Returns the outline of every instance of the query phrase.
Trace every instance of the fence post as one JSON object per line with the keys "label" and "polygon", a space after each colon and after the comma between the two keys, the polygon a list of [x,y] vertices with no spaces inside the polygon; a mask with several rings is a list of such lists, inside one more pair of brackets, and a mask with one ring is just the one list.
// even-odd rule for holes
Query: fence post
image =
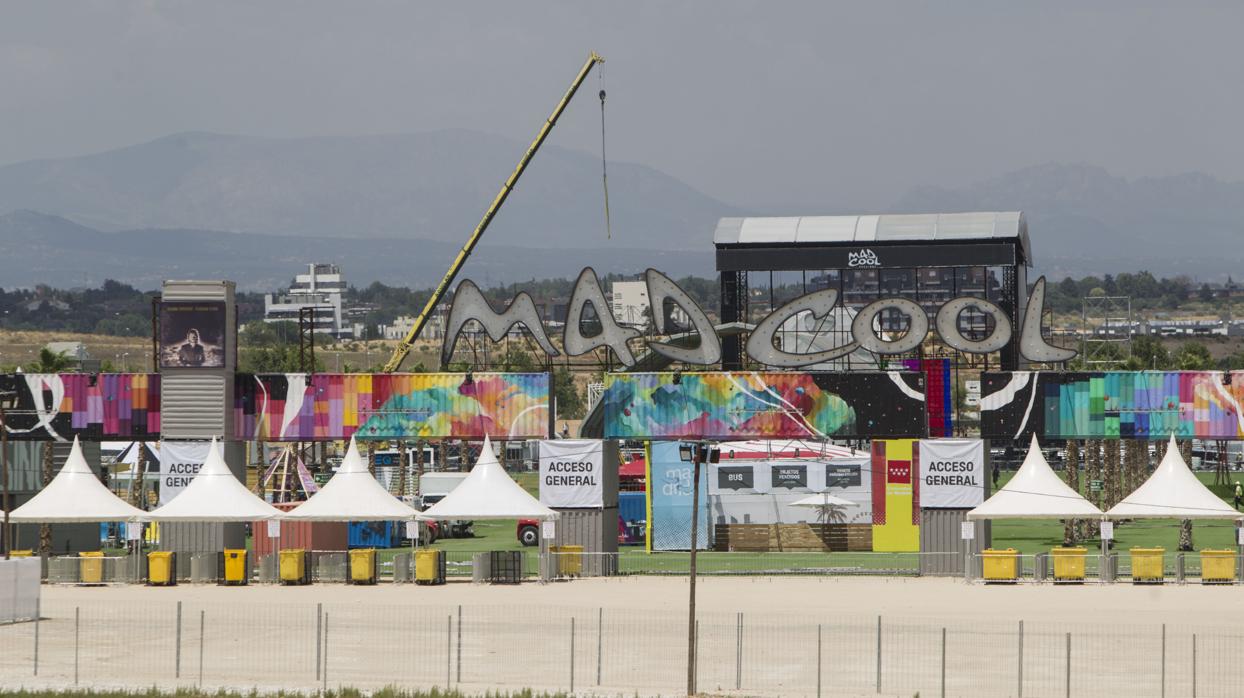
{"label": "fence post", "polygon": [[742,648],[743,615],[740,611],[737,615],[736,646],[736,690],[741,689],[741,670]]}
{"label": "fence post", "polygon": [[698,691],[698,682],[699,676],[698,672],[699,662],[699,632],[700,622],[698,617],[695,622],[695,628],[693,640],[694,645],[694,659],[695,663],[693,669],[693,678],[697,693]]}
{"label": "fence post", "polygon": [[572,615],[570,626],[570,692],[572,695],[574,691],[575,653],[575,619]]}
{"label": "fence post", "polygon": [[598,623],[597,628],[598,632],[597,655],[597,671],[596,682],[599,687],[601,685],[602,665],[603,631],[603,607],[598,608]]}
{"label": "fence post", "polygon": [[199,664],[199,670],[198,685],[201,686],[203,681],[204,665],[205,624],[205,610],[201,610],[200,615],[200,641]]}
{"label": "fence post", "polygon": [[876,692],[881,693],[882,675],[882,617],[879,615],[877,619],[877,631],[876,636],[877,640],[876,653]]}
{"label": "fence post", "polygon": [[822,659],[823,655],[822,646],[822,626],[818,623],[817,630],[817,698],[821,698],[822,680]]}
{"label": "fence post", "polygon": [[1165,698],[1166,661],[1166,627],[1164,623],[1162,624],[1161,643],[1161,697]]}
{"label": "fence post", "polygon": [[177,601],[176,624],[175,661],[175,678],[180,678],[181,658],[182,630],[182,601]]}
{"label": "fence post", "polygon": [[447,617],[446,653],[446,690],[448,690],[451,684],[452,654],[452,625],[453,619],[451,613]]}
{"label": "fence post", "polygon": [[326,612],[323,617],[323,665],[321,673],[322,683],[322,691],[326,694],[328,675],[329,653],[329,616]]}
{"label": "fence post", "polygon": [[316,622],[317,620],[316,631],[316,636],[315,677],[317,680],[321,679],[322,651],[323,627],[323,618],[322,603],[317,603]]}
{"label": "fence post", "polygon": [[946,664],[947,632],[946,628],[943,626],[941,637],[941,698],[945,698],[946,692]]}
{"label": "fence post", "polygon": [[73,609],[73,686],[77,686],[78,641],[80,635],[82,624],[82,606],[75,606]]}
{"label": "fence post", "polygon": [[1192,698],[1196,698],[1197,692],[1197,636],[1193,632],[1192,637]]}
{"label": "fence post", "polygon": [[36,608],[34,632],[33,672],[33,676],[38,676],[39,640],[41,612],[41,598],[36,600]]}
{"label": "fence post", "polygon": [[1019,622],[1018,641],[1017,681],[1017,698],[1023,698],[1023,659],[1024,637],[1024,623],[1021,619]]}
{"label": "fence post", "polygon": [[462,613],[462,606],[458,605],[458,612],[457,637],[457,673],[456,677],[457,683],[461,684],[462,662],[462,634],[463,630]]}
{"label": "fence post", "polygon": [[1066,635],[1066,685],[1065,694],[1067,698],[1070,698],[1071,692],[1071,634],[1069,631]]}

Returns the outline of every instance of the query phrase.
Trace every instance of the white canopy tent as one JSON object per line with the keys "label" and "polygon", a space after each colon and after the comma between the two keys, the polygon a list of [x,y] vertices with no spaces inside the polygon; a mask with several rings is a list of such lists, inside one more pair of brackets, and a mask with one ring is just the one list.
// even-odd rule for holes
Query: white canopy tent
{"label": "white canopy tent", "polygon": [[218,442],[213,438],[206,461],[187,487],[172,500],[147,515],[149,519],[159,521],[198,522],[246,522],[280,517],[281,512],[252,493],[230,471],[221,454]]}
{"label": "white canopy tent", "polygon": [[418,514],[419,520],[458,520],[525,519],[550,520],[558,518],[560,514],[541,503],[510,478],[495,457],[490,440],[486,436],[480,458],[466,478],[441,500],[428,509]]}
{"label": "white canopy tent", "polygon": [[1244,514],[1234,509],[1211,491],[1193,474],[1181,456],[1173,434],[1164,457],[1155,470],[1145,482],[1106,513],[1108,518],[1235,519],[1244,518]]}
{"label": "white canopy tent", "polygon": [[311,521],[377,521],[413,519],[417,513],[415,509],[402,502],[384,488],[370,473],[358,450],[356,441],[352,438],[346,455],[337,471],[325,485],[305,502],[283,515],[283,519]]}
{"label": "white canopy tent", "polygon": [[1020,468],[1007,484],[987,500],[967,513],[968,520],[1006,518],[1043,519],[1100,518],[1103,512],[1062,481],[1046,462],[1034,434],[1028,453]]}
{"label": "white canopy tent", "polygon": [[127,503],[111,492],[90,469],[83,455],[77,437],[75,437],[71,452],[64,465],[52,481],[30,500],[10,513],[10,520],[15,523],[65,523],[139,521],[146,517],[146,513]]}
{"label": "white canopy tent", "polygon": [[857,506],[857,503],[841,498],[830,495],[827,493],[814,494],[791,503],[790,506],[815,508],[826,507],[840,507]]}

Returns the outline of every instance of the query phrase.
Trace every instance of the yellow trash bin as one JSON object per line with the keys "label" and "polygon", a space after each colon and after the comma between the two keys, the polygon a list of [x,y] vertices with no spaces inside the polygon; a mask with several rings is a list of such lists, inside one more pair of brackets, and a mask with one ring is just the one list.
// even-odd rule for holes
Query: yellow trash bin
{"label": "yellow trash bin", "polygon": [[1233,583],[1236,577],[1236,564],[1234,550],[1214,550],[1208,549],[1201,551],[1201,579],[1203,584],[1212,584]]}
{"label": "yellow trash bin", "polygon": [[1007,582],[1016,582],[1018,578],[1018,553],[1016,549],[987,549],[982,551],[983,565],[983,577],[986,582],[994,583]]}
{"label": "yellow trash bin", "polygon": [[309,553],[305,550],[297,549],[281,550],[279,554],[279,573],[280,583],[284,585],[304,585],[310,583],[310,566],[308,562]]}
{"label": "yellow trash bin", "polygon": [[223,553],[223,583],[227,585],[244,585],[248,584],[247,565],[247,551],[243,549],[226,549]]}
{"label": "yellow trash bin", "polygon": [[103,559],[104,555],[102,551],[92,551],[90,552],[80,552],[79,582],[85,584],[101,584],[103,581]]}
{"label": "yellow trash bin", "polygon": [[1130,552],[1131,556],[1132,578],[1133,583],[1139,583],[1160,584],[1164,582],[1164,548],[1131,548]]}
{"label": "yellow trash bin", "polygon": [[148,585],[155,586],[171,586],[177,584],[175,565],[175,553],[171,551],[153,551],[148,553]]}
{"label": "yellow trash bin", "polygon": [[1051,557],[1053,561],[1053,578],[1056,583],[1081,582],[1085,580],[1086,561],[1087,549],[1082,547],[1060,547],[1051,550]]}
{"label": "yellow trash bin", "polygon": [[349,568],[348,582],[357,585],[369,585],[377,583],[376,551],[373,547],[363,549],[353,549],[349,551]]}
{"label": "yellow trash bin", "polygon": [[415,583],[425,585],[439,585],[445,583],[445,556],[442,550],[436,549],[418,549],[415,554]]}
{"label": "yellow trash bin", "polygon": [[558,576],[566,577],[571,576],[581,576],[583,564],[583,545],[578,545],[549,546],[549,552],[553,554],[557,563],[556,567]]}
{"label": "yellow trash bin", "polygon": [[24,558],[33,557],[34,554],[33,550],[27,549],[23,550],[11,550],[9,555],[13,558]]}

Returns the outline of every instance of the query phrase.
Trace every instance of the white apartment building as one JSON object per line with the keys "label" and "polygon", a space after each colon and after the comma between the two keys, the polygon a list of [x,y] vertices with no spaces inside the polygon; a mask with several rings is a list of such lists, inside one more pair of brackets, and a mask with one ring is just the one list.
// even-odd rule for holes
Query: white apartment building
{"label": "white apartment building", "polygon": [[338,266],[334,264],[312,263],[307,265],[307,272],[296,276],[289,289],[281,293],[265,295],[265,322],[298,322],[301,308],[315,307],[315,332],[329,334],[338,339],[354,339],[356,328],[351,324],[343,322],[342,297],[346,284]]}
{"label": "white apartment building", "polygon": [[[614,319],[621,325],[645,329],[649,326],[649,315],[653,312],[650,305],[646,281],[617,281],[610,284],[610,299]],[[685,326],[689,319],[685,312],[675,305],[670,313],[670,319],[674,322]]]}

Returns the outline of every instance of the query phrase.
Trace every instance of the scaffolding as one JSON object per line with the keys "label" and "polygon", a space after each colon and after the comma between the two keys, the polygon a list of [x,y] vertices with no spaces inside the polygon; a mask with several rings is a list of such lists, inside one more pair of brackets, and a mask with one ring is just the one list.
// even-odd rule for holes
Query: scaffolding
{"label": "scaffolding", "polygon": [[1081,356],[1085,366],[1091,369],[1105,369],[1121,367],[1132,355],[1132,337],[1134,328],[1130,296],[1102,296],[1083,297],[1080,335],[1081,343]]}

